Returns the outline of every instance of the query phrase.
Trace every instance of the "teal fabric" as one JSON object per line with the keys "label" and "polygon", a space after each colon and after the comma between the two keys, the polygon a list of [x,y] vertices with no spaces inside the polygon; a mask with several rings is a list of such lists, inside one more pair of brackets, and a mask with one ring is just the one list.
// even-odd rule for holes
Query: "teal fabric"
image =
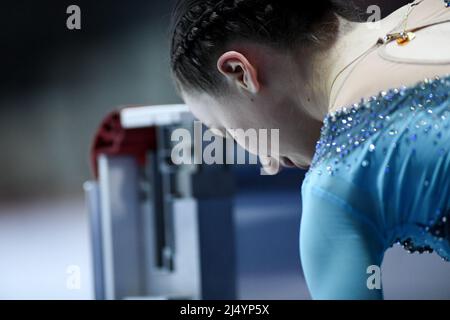
{"label": "teal fabric", "polygon": [[408,250],[421,252],[434,251],[444,259],[449,261],[450,255],[449,234],[450,204],[450,76],[419,82],[414,86],[390,90],[325,117],[320,139],[317,143],[314,159],[302,185],[302,199],[303,209],[300,236],[300,255],[306,280],[313,299],[383,299],[382,289],[368,289],[368,266],[381,266],[385,251],[396,242],[402,243]]}

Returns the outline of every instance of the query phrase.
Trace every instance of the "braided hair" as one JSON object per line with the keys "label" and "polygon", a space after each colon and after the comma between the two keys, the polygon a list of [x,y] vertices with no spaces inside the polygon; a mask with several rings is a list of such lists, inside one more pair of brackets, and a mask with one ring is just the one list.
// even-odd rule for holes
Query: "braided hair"
{"label": "braided hair", "polygon": [[224,80],[216,68],[216,61],[227,45],[234,41],[245,40],[265,44],[281,50],[289,50],[301,45],[311,45],[320,46],[332,39],[337,31],[337,20],[335,12],[351,19],[352,11],[348,9],[350,5],[345,5],[335,0],[316,0],[312,1],[288,0],[178,0],[173,13],[172,19],[171,70],[177,84],[186,90],[202,91],[212,94],[220,94],[224,87]]}

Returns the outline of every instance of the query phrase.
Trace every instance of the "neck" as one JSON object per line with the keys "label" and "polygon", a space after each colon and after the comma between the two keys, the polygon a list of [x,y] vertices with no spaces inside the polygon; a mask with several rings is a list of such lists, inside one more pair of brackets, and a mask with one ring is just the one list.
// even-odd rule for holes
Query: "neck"
{"label": "neck", "polygon": [[351,22],[339,16],[339,28],[336,40],[330,48],[314,55],[312,60],[309,77],[310,83],[306,87],[311,93],[312,98],[304,103],[305,107],[309,109],[312,117],[316,120],[322,121],[327,114],[340,108],[334,104],[339,94],[338,90],[345,78],[345,74],[350,71],[348,67],[371,47],[375,44],[378,38],[382,37],[396,27],[402,20],[409,7],[408,5],[399,9],[379,22],[379,28],[374,28],[372,23]]}

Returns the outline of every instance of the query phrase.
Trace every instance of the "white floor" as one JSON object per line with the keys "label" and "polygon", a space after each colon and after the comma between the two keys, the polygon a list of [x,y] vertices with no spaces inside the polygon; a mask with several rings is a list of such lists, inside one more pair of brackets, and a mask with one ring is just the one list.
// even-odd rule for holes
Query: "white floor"
{"label": "white floor", "polygon": [[[55,200],[10,206],[0,206],[0,299],[93,299],[93,292],[88,226],[83,198]],[[398,246],[387,252],[383,266],[383,276],[386,299],[450,299],[450,263],[446,263],[434,254],[430,255],[408,254]],[[308,299],[307,291],[300,274],[288,274],[284,277],[268,277],[264,279],[250,274],[242,278],[240,298],[271,299],[275,291],[277,299],[286,298]],[[79,287],[74,279],[80,279]]]}
{"label": "white floor", "polygon": [[83,199],[67,199],[49,202],[44,201],[28,204],[0,207],[0,299],[89,299],[93,298],[92,289],[92,278],[88,228]]}

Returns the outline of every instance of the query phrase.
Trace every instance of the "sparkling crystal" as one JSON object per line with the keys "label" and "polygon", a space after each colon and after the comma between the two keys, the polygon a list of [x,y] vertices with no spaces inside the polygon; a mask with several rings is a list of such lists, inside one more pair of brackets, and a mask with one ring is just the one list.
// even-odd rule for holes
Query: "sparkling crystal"
{"label": "sparkling crystal", "polygon": [[[351,161],[355,163],[354,168],[358,168],[358,164],[362,167],[368,167],[370,158],[358,160],[359,150],[366,150],[371,153],[379,149],[385,157],[396,157],[401,156],[400,150],[413,156],[419,153],[418,147],[414,142],[418,141],[420,135],[428,135],[422,139],[427,143],[436,146],[436,155],[444,156],[448,153],[447,146],[443,146],[443,139],[446,135],[446,130],[450,129],[450,108],[443,110],[440,106],[450,97],[450,76],[438,80],[432,79],[413,87],[403,87],[390,90],[360,101],[360,102],[343,108],[336,112],[332,112],[325,117],[319,140],[316,145],[316,150],[311,168],[323,163],[322,170],[331,174],[340,175],[338,161],[344,165],[346,170],[352,169],[345,161],[352,154]],[[382,170],[386,173],[394,169],[387,164]],[[402,97],[400,103],[392,103],[391,100]],[[376,137],[380,143],[374,143],[372,137]],[[375,168],[375,162],[369,165]],[[398,138],[392,139],[397,134]],[[412,160],[417,161],[417,157]],[[401,118],[405,119],[404,123]],[[424,181],[424,185],[428,183]]]}
{"label": "sparkling crystal", "polygon": [[389,135],[395,135],[399,132],[397,130],[393,129],[389,131]]}

